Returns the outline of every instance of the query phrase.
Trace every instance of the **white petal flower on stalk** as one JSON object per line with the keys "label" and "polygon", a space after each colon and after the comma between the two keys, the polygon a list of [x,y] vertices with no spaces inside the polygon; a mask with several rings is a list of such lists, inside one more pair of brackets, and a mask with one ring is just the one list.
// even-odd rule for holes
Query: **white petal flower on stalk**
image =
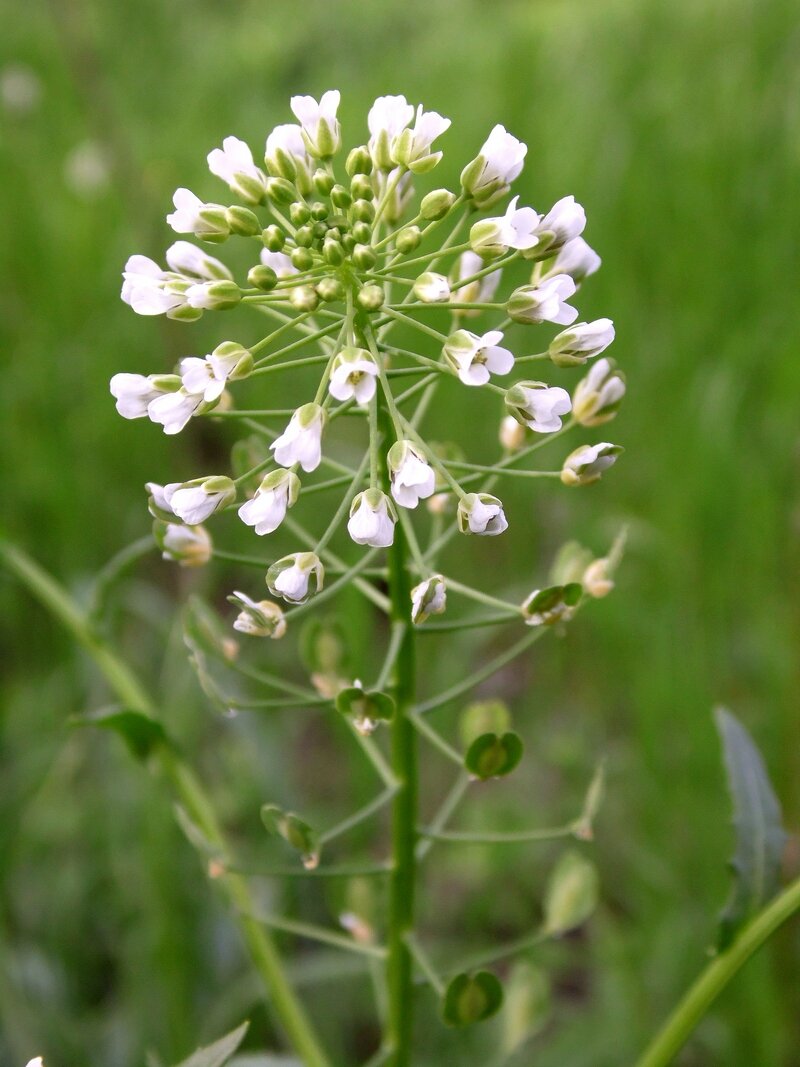
{"label": "white petal flower on stalk", "polygon": [[369,489],[356,495],[351,505],[350,516],[347,527],[351,539],[357,544],[375,547],[389,547],[394,541],[394,528],[397,518],[392,502],[384,493],[377,489]]}
{"label": "white petal flower on stalk", "polygon": [[185,390],[190,393],[201,393],[207,403],[219,398],[224,390],[228,381],[241,380],[251,373],[253,366],[253,359],[251,353],[236,342],[224,342],[206,357],[185,357],[180,364],[181,380]]}
{"label": "white petal flower on stalk", "polygon": [[434,575],[415,586],[411,591],[412,608],[411,615],[413,624],[423,624],[431,615],[444,613],[446,609],[446,587],[444,578],[440,575]]}
{"label": "white petal flower on stalk", "polygon": [[[324,581],[324,568],[318,557],[313,552],[299,552],[284,557],[274,563],[269,569],[266,576],[267,585],[273,595],[280,596],[291,603],[302,603],[312,595],[322,589]],[[310,588],[313,579],[314,589]]]}
{"label": "white petal flower on stalk", "polygon": [[473,225],[470,232],[470,242],[473,251],[484,257],[492,258],[503,254],[510,249],[525,251],[532,249],[540,242],[537,233],[539,214],[532,207],[517,208],[519,197],[515,196],[509,203],[505,215],[481,220]]}
{"label": "white petal flower on stalk", "polygon": [[602,262],[600,257],[588,244],[582,237],[575,237],[562,246],[544,277],[560,274],[568,274],[578,283],[599,270]]}
{"label": "white petal flower on stalk", "polygon": [[174,521],[178,518],[166,499],[165,491],[165,487],[153,482],[149,482],[144,485],[148,495],[148,511],[153,517],[166,523]]}
{"label": "white petal flower on stalk", "polygon": [[268,600],[256,601],[240,591],[236,591],[226,599],[241,610],[232,625],[236,631],[250,636],[279,639],[286,634],[287,625],[284,613],[278,604]]}
{"label": "white petal flower on stalk", "polygon": [[168,508],[186,524],[192,526],[199,525],[217,511],[235,501],[236,491],[233,481],[226,476],[211,476],[204,478],[198,478],[182,483],[169,483],[163,487],[163,498]]}
{"label": "white petal flower on stalk", "polygon": [[501,501],[492,495],[484,493],[470,493],[461,498],[458,505],[457,514],[458,527],[461,533],[495,536],[501,534],[508,528],[508,524]]}
{"label": "white petal flower on stalk", "polygon": [[410,129],[405,129],[396,140],[393,151],[394,161],[406,167],[414,173],[426,173],[434,168],[442,157],[442,152],[432,152],[431,148],[434,141],[450,127],[451,120],[440,115],[436,112],[425,112],[422,105],[419,105],[416,112],[414,127]]}
{"label": "white petal flower on stalk", "polygon": [[614,418],[626,391],[625,376],[617,369],[614,360],[604,357],[593,365],[588,373],[575,387],[573,401],[573,410],[576,421],[587,427],[599,426]]}
{"label": "white petal flower on stalk", "polygon": [[176,391],[164,394],[155,398],[148,406],[147,413],[151,421],[163,426],[165,435],[174,435],[180,432],[201,407],[205,407],[205,401],[203,393],[191,393],[182,387]]}
{"label": "white petal flower on stalk", "polygon": [[595,445],[585,445],[581,446],[568,455],[563,464],[561,474],[561,482],[568,486],[583,486],[591,484],[599,480],[603,472],[613,465],[618,457],[623,451],[622,447],[608,442],[602,442]]}
{"label": "white petal flower on stalk", "polygon": [[206,565],[212,557],[213,551],[212,539],[203,526],[190,526],[173,523],[155,522],[154,527],[154,535],[163,559],[173,561],[186,568],[194,568]]}
{"label": "white petal flower on stalk", "polygon": [[451,292],[448,280],[444,275],[434,272],[425,272],[416,279],[413,288],[413,294],[421,301],[425,303],[443,303],[450,300]]}
{"label": "white petal flower on stalk", "polygon": [[548,353],[552,362],[559,366],[574,366],[583,364],[604,351],[614,340],[615,332],[612,320],[605,317],[588,323],[577,323],[557,335],[550,343]]}
{"label": "white petal flower on stalk", "polygon": [[307,473],[316,469],[321,459],[321,439],[325,416],[321,405],[309,403],[296,410],[285,430],[270,446],[277,463],[283,467],[290,467],[298,463]]}
{"label": "white petal flower on stalk", "polygon": [[341,143],[340,130],[337,114],[341,95],[337,89],[324,92],[318,103],[312,96],[292,96],[290,103],[291,109],[301,126],[303,138],[308,152],[316,158],[325,159],[330,158],[338,149]]}
{"label": "white petal flower on stalk", "polygon": [[43,1058],[40,1056],[34,1058],[29,1061],[26,1067],[43,1067]]}
{"label": "white petal flower on stalk", "polygon": [[328,388],[331,395],[336,399],[343,402],[354,398],[360,406],[364,406],[372,399],[376,390],[377,365],[369,351],[351,346],[341,350],[334,359]]}
{"label": "white petal flower on stalk", "polygon": [[300,125],[293,124],[283,124],[274,128],[267,138],[265,149],[265,161],[271,173],[275,176],[282,177],[295,183],[304,195],[312,190],[311,178],[313,163],[308,153]]}
{"label": "white petal flower on stalk", "polygon": [[229,235],[230,228],[226,220],[225,206],[204,202],[187,188],[178,188],[172,198],[176,210],[166,216],[167,223],[175,232],[183,234],[192,234],[200,238],[219,241],[226,239]]}
{"label": "white petal flower on stalk", "polygon": [[227,266],[218,259],[209,255],[203,250],[185,241],[177,241],[168,248],[166,254],[166,261],[171,270],[184,279],[195,279],[204,281],[225,280],[232,280],[232,275]]}
{"label": "white petal flower on stalk", "polygon": [[116,400],[116,409],[121,416],[128,419],[146,418],[150,402],[166,393],[176,391],[180,386],[180,378],[175,375],[156,375],[144,376],[139,374],[117,373],[111,379],[109,385],[110,391]]}
{"label": "white petal flower on stalk", "polygon": [[578,310],[565,302],[576,292],[576,285],[572,278],[562,273],[542,281],[538,284],[520,287],[512,295],[507,304],[507,310],[510,317],[516,322],[527,324],[536,324],[547,321],[563,325],[569,325],[574,322],[578,315]]}
{"label": "white petal flower on stalk", "polygon": [[391,171],[395,165],[393,153],[397,139],[414,118],[414,108],[403,95],[394,96],[388,95],[377,98],[369,111],[367,119],[370,136],[368,147],[375,166],[383,171]]}
{"label": "white petal flower on stalk", "polygon": [[271,472],[263,479],[253,498],[245,502],[238,510],[239,516],[244,523],[255,528],[255,533],[261,537],[276,530],[283,521],[287,511],[296,502],[300,489],[300,481],[296,474],[288,470],[280,469]]}
{"label": "white petal flower on stalk", "polygon": [[461,176],[461,184],[464,189],[475,201],[479,206],[485,206],[495,198],[504,194],[510,184],[521,172],[527,150],[527,146],[507,131],[504,126],[498,124],[493,128],[476,158],[463,169]]}
{"label": "white petal flower on stalk", "polygon": [[265,248],[260,251],[260,257],[261,263],[275,271],[278,278],[286,278],[298,273],[297,268],[293,265],[289,256],[283,252],[274,252]]}
{"label": "white petal flower on stalk", "polygon": [[416,508],[420,499],[426,499],[432,495],[435,489],[435,473],[418,446],[408,440],[396,441],[388,453],[388,464],[391,481],[391,495],[400,506],[411,509]]}
{"label": "white petal flower on stalk", "polygon": [[187,304],[192,308],[204,310],[226,310],[238,305],[242,297],[241,291],[235,282],[226,280],[216,280],[195,283],[187,288],[185,295]]}
{"label": "white petal flower on stalk", "polygon": [[169,273],[165,271],[154,261],[142,255],[133,255],[127,260],[123,273],[122,299],[139,315],[156,315],[165,314],[185,306],[186,301],[184,292],[166,288],[171,279]]}
{"label": "white petal flower on stalk", "polygon": [[260,203],[264,196],[266,187],[266,176],[255,163],[249,146],[243,141],[230,135],[223,140],[223,147],[214,149],[208,154],[207,161],[211,173],[228,184],[232,192],[246,202],[254,204]]}
{"label": "white petal flower on stalk", "polygon": [[499,435],[498,435],[500,443],[507,452],[513,452],[519,450],[523,445],[525,441],[525,426],[518,421],[513,415],[507,415],[501,421]]}
{"label": "white petal flower on stalk", "polygon": [[562,417],[570,412],[572,405],[569,393],[561,387],[551,387],[542,382],[530,381],[516,383],[506,394],[506,404],[510,412],[518,422],[539,433],[552,433],[562,428]]}
{"label": "white petal flower on stalk", "polygon": [[486,384],[492,375],[504,375],[510,372],[514,365],[514,358],[512,352],[498,345],[504,334],[500,331],[490,331],[480,336],[466,330],[459,330],[449,337],[443,348],[443,355],[463,383],[470,386],[480,386]]}
{"label": "white petal flower on stalk", "polygon": [[[502,276],[502,269],[493,271],[464,285],[458,284],[480,272],[486,267],[485,261],[475,252],[468,250],[461,254],[451,275],[451,300],[460,303],[476,303],[491,302],[497,290]],[[480,314],[480,310],[458,309],[456,313],[466,317],[472,317]]]}
{"label": "white petal flower on stalk", "polygon": [[561,198],[540,220],[537,229],[538,242],[537,255],[544,253],[551,254],[579,236],[584,230],[586,223],[586,216],[583,207],[575,201],[574,195]]}

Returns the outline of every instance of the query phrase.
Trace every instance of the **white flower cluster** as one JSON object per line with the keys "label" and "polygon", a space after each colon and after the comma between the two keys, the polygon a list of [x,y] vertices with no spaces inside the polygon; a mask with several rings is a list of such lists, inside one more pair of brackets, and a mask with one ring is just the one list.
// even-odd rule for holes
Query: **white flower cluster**
{"label": "white flower cluster", "polygon": [[[583,238],[586,213],[571,195],[541,213],[514,196],[504,209],[496,207],[522,172],[528,147],[499,124],[492,129],[478,153],[462,170],[459,190],[432,189],[415,204],[414,180],[434,170],[443,155],[437,144],[451,120],[397,96],[378,97],[367,115],[368,139],[341,160],[340,93],[329,90],[319,100],[301,95],[290,101],[296,122],[277,125],[266,137],[262,161],[237,137],[227,137],[208,154],[208,168],[230,193],[207,200],[181,187],[165,220],[174,232],[217,247],[236,237],[253,253],[245,280],[197,245],[179,239],[166,252],[166,268],[142,254],[130,257],[123,272],[122,298],[137,314],[192,321],[209,311],[249,308],[272,319],[269,333],[250,342],[224,341],[205,356],[188,355],[168,374],[117,373],[109,384],[119,412],[126,419],[147,418],[176,435],[195,417],[222,417],[270,439],[268,448],[237,479],[218,475],[147,487],[163,556],[191,568],[213,557],[213,542],[201,524],[217,513],[232,511],[259,536],[273,535],[305,493],[351,484],[335,515],[356,544],[385,549],[394,544],[396,527],[422,500],[437,517],[453,507],[457,531],[495,537],[509,527],[502,501],[490,491],[499,475],[542,474],[574,487],[595,482],[622,450],[609,442],[580,445],[553,471],[527,472],[515,464],[544,442],[538,435],[555,435],[577,426],[593,428],[614,418],[625,391],[624,377],[609,358],[597,359],[572,393],[560,385],[522,378],[506,388],[496,382],[527,362],[544,361],[556,368],[581,367],[602,354],[615,338],[610,318],[579,323],[573,300],[584,280],[599,269],[600,259]],[[508,412],[501,431],[504,453],[492,464],[471,464],[445,446],[427,443],[417,428],[436,391],[447,381],[501,395]],[[267,567],[267,584],[272,594],[297,605],[322,588],[328,531],[311,550],[293,552]],[[368,429],[368,460],[355,468],[323,450],[323,436],[340,415],[360,416]],[[446,579],[417,551],[410,617],[418,624],[446,607]],[[316,389],[288,411],[269,408],[271,374],[316,365],[322,369]],[[286,623],[278,607],[236,592],[237,631],[257,636],[282,636]],[[565,327],[529,354],[525,327],[542,323]],[[249,378],[255,402],[238,410],[229,388]],[[497,299],[504,275],[526,271],[508,297]],[[330,469],[329,484],[305,480],[322,465]],[[397,348],[393,330],[413,331],[413,340]],[[431,236],[448,220],[452,223],[449,237]],[[483,316],[485,327],[465,328]]]}

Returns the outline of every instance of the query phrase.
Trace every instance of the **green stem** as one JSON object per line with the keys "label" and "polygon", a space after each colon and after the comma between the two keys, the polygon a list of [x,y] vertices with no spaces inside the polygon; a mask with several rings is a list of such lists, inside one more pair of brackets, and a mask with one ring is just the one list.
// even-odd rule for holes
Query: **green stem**
{"label": "green stem", "polygon": [[[308,1067],[328,1067],[328,1059],[319,1045],[311,1023],[286,978],[281,961],[273,942],[251,914],[254,906],[246,881],[238,875],[225,874],[219,878],[252,961],[264,984],[271,1007],[281,1023],[289,1041]],[[106,642],[93,631],[84,615],[62,587],[36,563],[18,549],[0,540],[0,556],[8,567],[64,626],[89,653],[124,706],[153,718],[156,709],[149,696],[129,667]],[[208,797],[193,772],[174,749],[166,744],[155,749],[159,768],[178,796],[181,805],[192,821],[220,855],[227,856],[229,849]]]}
{"label": "green stem", "polygon": [[740,969],[780,926],[800,909],[800,877],[776,897],[745,927],[730,947],[710,962],[685,995],[637,1063],[637,1067],[666,1067],[680,1051],[697,1025],[707,1013],[715,1000]]}

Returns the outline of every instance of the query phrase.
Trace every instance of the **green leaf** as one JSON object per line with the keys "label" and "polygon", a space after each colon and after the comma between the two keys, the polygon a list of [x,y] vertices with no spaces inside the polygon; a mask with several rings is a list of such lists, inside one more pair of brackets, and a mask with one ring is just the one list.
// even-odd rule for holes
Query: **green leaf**
{"label": "green leaf", "polygon": [[524,747],[521,738],[515,732],[508,732],[499,737],[496,733],[486,733],[475,739],[469,747],[464,760],[466,769],[473,775],[482,780],[494,777],[502,777],[514,770],[521,760]]}
{"label": "green leaf", "polygon": [[196,1050],[192,1055],[175,1067],[221,1067],[229,1061],[240,1045],[247,1031],[249,1023],[245,1022],[236,1029],[210,1045]]}
{"label": "green leaf", "polygon": [[582,924],[594,910],[598,896],[598,878],[595,866],[577,851],[571,850],[562,855],[552,873],[546,890],[544,906],[545,918],[543,930],[547,935],[554,936],[563,934]]}
{"label": "green leaf", "polygon": [[124,741],[135,758],[142,761],[146,760],[157,746],[168,743],[168,738],[163,728],[159,722],[141,712],[127,709],[117,706],[113,706],[82,716],[75,716],[70,719],[70,724],[74,726],[92,726],[116,732]]}
{"label": "green leaf", "polygon": [[300,852],[303,865],[308,869],[313,869],[318,865],[320,852],[318,836],[313,828],[294,813],[285,811],[275,804],[264,804],[261,809],[262,822],[269,833],[279,836],[294,849]]}
{"label": "green leaf", "polygon": [[718,948],[721,952],[730,945],[743,922],[767,903],[777,890],[782,856],[787,836],[782,826],[781,811],[760,753],[748,732],[727,709],[719,707],[713,712],[722,743],[729,788],[733,806],[733,824],[735,831],[735,852],[730,864],[735,879],[731,894],[719,920]]}
{"label": "green leaf", "polygon": [[450,1026],[459,1027],[482,1021],[496,1013],[501,1007],[503,1000],[503,990],[501,984],[493,973],[486,971],[479,971],[471,974],[463,973],[451,980],[445,992],[442,1007],[442,1016],[445,1023]]}

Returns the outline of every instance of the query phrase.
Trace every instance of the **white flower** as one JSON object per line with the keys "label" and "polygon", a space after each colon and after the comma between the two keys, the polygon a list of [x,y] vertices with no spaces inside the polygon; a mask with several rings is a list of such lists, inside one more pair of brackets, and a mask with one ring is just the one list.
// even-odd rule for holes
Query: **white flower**
{"label": "white flower", "polygon": [[422,105],[418,105],[413,129],[404,129],[396,140],[393,153],[395,162],[404,166],[415,173],[425,173],[433,169],[442,157],[442,152],[430,152],[433,141],[445,132],[451,126],[451,121],[435,112],[425,112]]}
{"label": "white flower", "polygon": [[614,361],[606,357],[596,362],[585,377],[579,381],[574,391],[573,408],[575,418],[582,426],[593,427],[601,425],[611,420],[616,414],[626,391],[625,376],[617,369]]}
{"label": "white flower", "polygon": [[487,218],[474,224],[470,232],[470,241],[473,251],[483,256],[492,257],[500,255],[511,248],[521,251],[529,250],[539,244],[537,232],[539,221],[539,214],[531,207],[517,208],[519,197],[515,196],[510,202],[504,216]]}
{"label": "white flower", "polygon": [[127,419],[135,419],[147,416],[150,402],[164,394],[175,390],[180,380],[174,375],[159,376],[155,375],[146,376],[127,373],[118,373],[113,376],[109,383],[110,392],[116,399],[116,409],[121,416]]}
{"label": "white flower", "polygon": [[[459,303],[490,302],[496,293],[502,274],[502,269],[498,269],[465,285],[451,284],[451,299]],[[457,261],[453,278],[454,282],[460,282],[482,271],[486,265],[483,259],[473,251],[468,250],[463,252]],[[459,314],[472,317],[480,314],[480,310],[469,310],[459,309]]]}
{"label": "white flower", "polygon": [[324,567],[317,556],[310,552],[293,553],[283,558],[272,565],[267,572],[266,581],[271,592],[292,603],[302,603],[313,593],[310,589],[310,581],[313,576],[315,584],[314,593],[322,590],[324,579]]}
{"label": "white flower", "polygon": [[465,330],[459,330],[450,336],[445,344],[443,351],[444,357],[464,384],[471,386],[478,386],[486,384],[492,374],[501,375],[509,373],[514,364],[514,358],[511,352],[498,344],[503,338],[502,331],[490,331],[481,336]]}
{"label": "white flower", "polygon": [[251,150],[245,142],[233,136],[224,138],[222,149],[216,148],[209,153],[207,159],[211,173],[226,182],[233,193],[247,202],[255,204],[261,202],[265,193],[265,174],[255,165]]}
{"label": "white flower", "polygon": [[609,318],[602,318],[589,323],[578,323],[561,332],[551,342],[547,351],[552,361],[559,366],[571,366],[583,364],[589,359],[599,355],[613,342],[615,335],[613,323]]}
{"label": "white flower", "polygon": [[297,268],[293,265],[289,256],[283,252],[273,252],[265,248],[261,250],[260,257],[262,263],[274,270],[279,279],[288,277],[294,274],[298,273]]}
{"label": "white flower", "polygon": [[362,406],[366,405],[375,394],[378,369],[372,356],[367,350],[354,347],[346,347],[339,352],[334,360],[328,388],[331,395],[341,402],[354,398]]}
{"label": "white flower", "polygon": [[533,626],[552,626],[559,622],[567,622],[573,615],[576,607],[580,600],[582,590],[580,585],[574,582],[564,586],[553,586],[532,592],[520,606],[526,625]]}
{"label": "white flower", "polygon": [[170,522],[178,517],[172,509],[166,499],[165,492],[165,487],[156,483],[148,482],[145,486],[148,496],[148,510],[152,516],[165,522]]}
{"label": "white flower", "polygon": [[395,164],[393,152],[398,137],[408,127],[414,116],[414,108],[402,94],[398,96],[382,96],[377,98],[369,111],[367,120],[370,136],[368,146],[375,166],[382,170],[391,171]]}
{"label": "white flower", "polygon": [[503,448],[508,452],[514,452],[521,448],[525,440],[525,428],[513,415],[507,415],[501,421],[499,435],[499,441]]}
{"label": "white flower", "polygon": [[186,303],[192,308],[204,310],[224,310],[236,306],[241,300],[242,294],[235,282],[227,280],[216,280],[194,283],[185,292]]}
{"label": "white flower", "polygon": [[265,160],[271,173],[296,183],[301,192],[308,194],[311,190],[311,174],[313,165],[308,153],[302,134],[302,128],[295,124],[283,124],[276,127],[267,137],[265,151]]}
{"label": "white flower", "polygon": [[229,235],[230,229],[226,220],[225,207],[215,204],[205,203],[190,190],[184,187],[177,189],[173,197],[173,202],[176,210],[165,217],[167,222],[176,233],[190,233],[208,239],[223,239]]}
{"label": "white flower", "polygon": [[583,207],[575,201],[574,196],[568,196],[559,200],[540,220],[537,229],[539,240],[539,252],[554,252],[579,236],[585,228],[586,216]]}
{"label": "white flower", "polygon": [[165,288],[171,276],[150,258],[140,255],[133,255],[127,260],[123,274],[122,299],[139,315],[160,315],[184,307],[186,303],[184,292]]}
{"label": "white flower", "polygon": [[502,194],[522,170],[527,149],[525,144],[506,131],[505,127],[498,124],[493,129],[481,149],[477,158],[467,165],[461,175],[461,182],[463,187],[479,205],[484,205],[497,196]]}
{"label": "white flower", "polygon": [[255,531],[259,536],[271,533],[283,522],[288,508],[296,502],[300,488],[300,482],[296,474],[288,470],[280,469],[268,474],[262,481],[253,498],[244,503],[238,510],[239,516],[245,524],[255,527]]}
{"label": "white flower", "polygon": [[542,281],[538,284],[520,287],[512,295],[507,304],[508,315],[516,322],[534,324],[548,321],[563,325],[568,325],[574,322],[579,312],[565,301],[576,292],[576,285],[572,278],[565,274],[559,274]]}
{"label": "white flower", "polygon": [[440,575],[434,575],[420,583],[411,590],[412,608],[411,617],[414,624],[424,623],[430,615],[444,613],[446,606],[446,587],[444,578]]}
{"label": "white flower", "polygon": [[209,281],[218,280],[232,280],[232,274],[224,263],[188,242],[184,241],[177,241],[167,249],[166,258],[167,263],[171,270],[182,280],[188,279]]}
{"label": "white flower", "polygon": [[508,524],[501,501],[492,495],[484,493],[479,494],[471,493],[465,495],[459,502],[457,512],[458,527],[461,532],[481,535],[494,536],[502,533],[508,528]]}
{"label": "white flower", "polygon": [[427,303],[448,302],[451,295],[450,285],[447,278],[439,273],[431,272],[423,272],[416,280],[413,287],[413,293],[420,301]]}
{"label": "white flower", "polygon": [[313,156],[322,159],[330,158],[340,147],[340,130],[337,114],[341,93],[337,90],[329,90],[323,94],[319,102],[310,96],[292,96],[290,103],[291,109],[301,125],[303,138],[308,152]]}
{"label": "white flower", "polygon": [[228,381],[239,380],[249,375],[253,368],[253,359],[251,353],[236,342],[224,342],[205,358],[187,357],[180,362],[181,379],[184,389],[190,393],[201,393],[205,402],[212,402],[220,397]]}
{"label": "white flower", "polygon": [[172,435],[179,433],[204,404],[204,397],[202,393],[190,393],[182,386],[179,390],[156,397],[148,406],[147,413],[152,422],[163,425],[165,434]]}
{"label": "white flower", "polygon": [[608,442],[602,442],[595,445],[582,445],[567,456],[562,467],[561,478],[563,484],[570,486],[581,486],[590,484],[598,480],[603,472],[615,463],[617,458],[623,451],[622,447]]}
{"label": "white flower", "polygon": [[435,489],[435,473],[418,447],[408,440],[395,442],[388,454],[388,462],[391,479],[391,495],[400,506],[412,509],[416,507],[420,499],[425,499],[431,496]]}
{"label": "white flower", "polygon": [[559,430],[562,425],[561,416],[568,414],[571,409],[571,400],[568,392],[561,387],[549,387],[544,382],[524,381],[515,384],[506,395],[506,404],[513,416],[521,423],[539,433],[549,433]]}
{"label": "white flower", "polygon": [[283,611],[278,604],[267,600],[255,601],[241,591],[236,591],[228,597],[228,601],[241,609],[239,614],[233,623],[233,628],[238,631],[249,636],[264,637],[279,639],[285,635],[287,626]]}
{"label": "white flower", "polygon": [[204,478],[199,478],[183,483],[169,483],[163,487],[163,498],[168,508],[188,525],[193,526],[199,525],[217,511],[235,501],[236,492],[234,484],[230,478],[222,476],[211,476]]}
{"label": "white flower", "polygon": [[40,1056],[29,1061],[26,1067],[43,1067],[43,1058]]}
{"label": "white flower", "polygon": [[282,435],[275,440],[270,447],[277,463],[283,467],[291,467],[298,462],[305,472],[314,471],[321,461],[321,438],[324,421],[324,411],[318,404],[309,403],[296,410]]}
{"label": "white flower", "polygon": [[553,261],[546,276],[562,273],[569,275],[577,282],[595,273],[601,265],[601,259],[582,237],[576,237],[564,244]]}
{"label": "white flower", "polygon": [[212,539],[203,526],[188,526],[175,523],[156,524],[154,531],[157,543],[162,552],[162,558],[176,562],[181,566],[191,568],[203,566],[208,563],[213,553]]}
{"label": "white flower", "polygon": [[353,541],[358,544],[376,547],[388,547],[393,543],[396,514],[389,498],[378,489],[370,489],[356,495],[351,505],[350,516],[347,526],[348,532]]}

